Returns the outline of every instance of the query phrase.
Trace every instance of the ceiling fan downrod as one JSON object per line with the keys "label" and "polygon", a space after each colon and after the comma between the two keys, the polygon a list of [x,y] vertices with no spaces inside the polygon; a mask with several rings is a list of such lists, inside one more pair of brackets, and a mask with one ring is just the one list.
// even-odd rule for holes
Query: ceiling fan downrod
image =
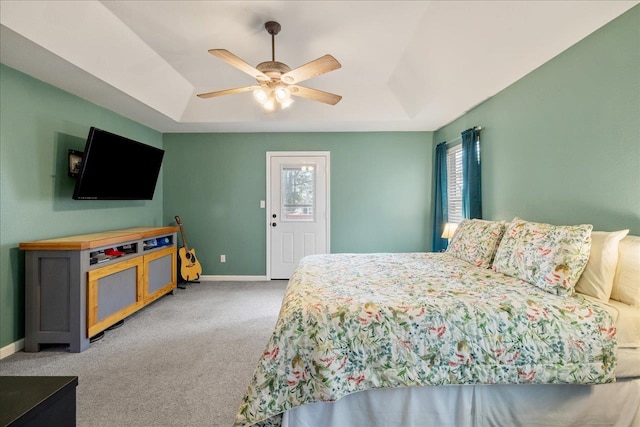
{"label": "ceiling fan downrod", "polygon": [[269,21],[265,23],[265,28],[272,38],[272,61],[275,62],[275,36],[279,33],[281,29],[281,25],[277,22],[273,21]]}

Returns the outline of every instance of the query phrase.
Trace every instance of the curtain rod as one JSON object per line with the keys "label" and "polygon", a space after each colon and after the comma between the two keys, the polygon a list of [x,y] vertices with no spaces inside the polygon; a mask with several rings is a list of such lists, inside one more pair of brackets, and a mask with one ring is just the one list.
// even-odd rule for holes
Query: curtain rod
{"label": "curtain rod", "polygon": [[[462,140],[462,136],[460,135],[454,139],[446,142],[446,145],[452,144]],[[482,127],[478,125],[472,128],[473,130],[480,131],[482,130]]]}

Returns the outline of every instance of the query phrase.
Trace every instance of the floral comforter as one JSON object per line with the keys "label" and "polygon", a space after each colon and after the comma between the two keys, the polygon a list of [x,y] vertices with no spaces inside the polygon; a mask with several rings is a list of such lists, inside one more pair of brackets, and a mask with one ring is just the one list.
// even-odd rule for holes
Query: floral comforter
{"label": "floral comforter", "polygon": [[607,313],[580,297],[558,297],[519,280],[475,266],[443,253],[412,253],[408,254],[346,254],[316,255],[303,258],[289,282],[275,330],[263,353],[237,415],[236,426],[261,426],[280,425],[283,411],[309,402],[334,401],[347,394],[372,388],[454,384],[568,383],[595,384],[615,381],[616,350],[615,325]]}

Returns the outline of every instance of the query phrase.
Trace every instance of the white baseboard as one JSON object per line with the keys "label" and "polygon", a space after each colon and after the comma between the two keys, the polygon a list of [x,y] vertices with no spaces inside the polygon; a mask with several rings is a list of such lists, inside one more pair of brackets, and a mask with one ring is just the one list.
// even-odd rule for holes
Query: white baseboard
{"label": "white baseboard", "polygon": [[201,275],[199,280],[208,281],[266,281],[268,280],[266,276],[251,276],[229,275]]}
{"label": "white baseboard", "polygon": [[0,348],[0,360],[13,354],[24,349],[24,338],[19,340]]}

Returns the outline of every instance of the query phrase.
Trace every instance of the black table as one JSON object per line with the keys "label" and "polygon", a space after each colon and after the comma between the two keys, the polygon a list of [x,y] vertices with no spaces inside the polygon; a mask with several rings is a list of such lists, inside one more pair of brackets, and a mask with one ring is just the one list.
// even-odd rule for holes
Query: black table
{"label": "black table", "polygon": [[13,427],[24,426],[34,427],[47,426],[76,426],[76,388],[78,384],[78,376],[0,376],[0,427],[9,426]]}

